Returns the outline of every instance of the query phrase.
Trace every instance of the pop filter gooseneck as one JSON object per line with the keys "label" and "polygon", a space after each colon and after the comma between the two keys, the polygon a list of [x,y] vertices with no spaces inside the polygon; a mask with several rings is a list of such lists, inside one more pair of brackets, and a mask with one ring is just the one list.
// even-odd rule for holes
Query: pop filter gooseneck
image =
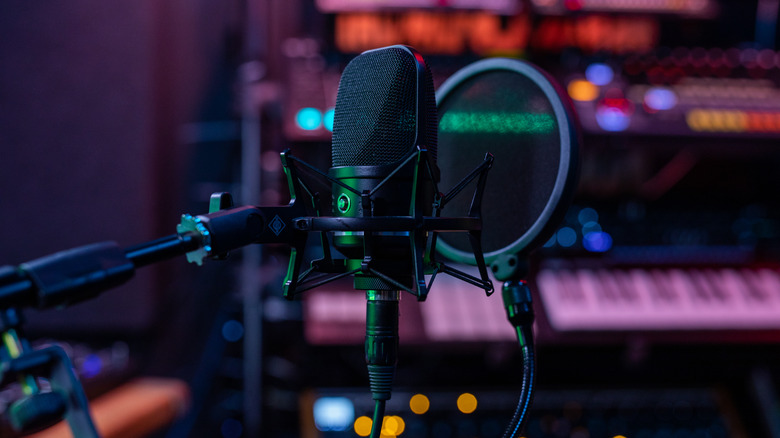
{"label": "pop filter gooseneck", "polygon": [[[504,434],[505,438],[520,436],[527,420],[534,392],[536,370],[532,328],[534,318],[530,291],[524,279],[527,274],[525,256],[549,238],[565,214],[577,183],[578,147],[581,142],[578,126],[570,101],[549,75],[531,64],[517,60],[496,58],[480,61],[463,68],[442,84],[437,94],[439,117],[439,144],[438,163],[442,171],[442,186],[449,186],[456,182],[449,179],[466,171],[471,163],[488,152],[494,155],[495,161],[486,185],[482,206],[483,215],[482,244],[486,263],[490,265],[496,279],[503,281],[502,296],[507,315],[517,334],[523,357],[522,386],[517,407]],[[437,249],[443,256],[460,263],[477,264],[468,242],[455,233],[441,233]],[[467,200],[457,199],[449,205],[449,214],[468,210]]]}

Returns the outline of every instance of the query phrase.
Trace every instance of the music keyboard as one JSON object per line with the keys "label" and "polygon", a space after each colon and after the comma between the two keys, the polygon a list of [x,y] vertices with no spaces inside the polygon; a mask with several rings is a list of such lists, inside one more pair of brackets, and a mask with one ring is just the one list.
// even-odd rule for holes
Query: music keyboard
{"label": "music keyboard", "polygon": [[536,278],[536,283],[550,326],[560,331],[643,330],[731,330],[780,329],[780,271],[768,268],[679,268],[589,269],[585,268],[553,269],[540,270]]}

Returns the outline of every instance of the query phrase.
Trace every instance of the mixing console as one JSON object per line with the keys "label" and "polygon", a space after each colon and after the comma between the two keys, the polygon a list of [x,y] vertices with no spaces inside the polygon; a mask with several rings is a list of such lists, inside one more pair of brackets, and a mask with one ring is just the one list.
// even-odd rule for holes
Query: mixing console
{"label": "mixing console", "polygon": [[[668,388],[642,389],[623,388],[619,389],[559,390],[541,390],[537,392],[525,436],[544,438],[626,437],[645,438],[664,437],[723,438],[740,435],[740,425],[731,417],[728,399],[722,394],[710,388]],[[397,390],[389,403],[382,436],[410,438],[456,438],[500,436],[516,403],[516,395],[507,391],[476,391],[469,393],[442,391],[419,391]],[[373,401],[365,391],[331,389],[318,391],[308,398],[310,410],[304,415],[311,415],[314,420],[304,423],[303,437],[340,438],[366,436],[364,422],[369,422]]]}

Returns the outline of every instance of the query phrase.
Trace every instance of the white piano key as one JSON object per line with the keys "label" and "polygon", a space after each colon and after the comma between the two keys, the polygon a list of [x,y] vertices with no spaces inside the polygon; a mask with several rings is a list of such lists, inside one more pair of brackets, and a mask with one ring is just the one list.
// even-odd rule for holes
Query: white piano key
{"label": "white piano key", "polygon": [[626,297],[626,299],[632,302],[636,302],[635,305],[642,306],[641,297],[636,289],[636,285],[626,271],[622,270],[615,270],[613,273],[616,284]]}
{"label": "white piano key", "polygon": [[718,306],[722,307],[731,305],[728,301],[729,295],[722,290],[721,282],[714,273],[705,274],[705,272],[697,269],[692,269],[687,271],[687,275],[689,282],[696,290],[696,296],[702,299],[702,305],[713,306]]}
{"label": "white piano key", "polygon": [[650,277],[652,281],[649,284],[650,287],[655,289],[653,298],[656,303],[662,303],[663,305],[672,304],[676,304],[682,299],[681,292],[676,289],[667,271],[659,269],[652,269],[650,272]]}
{"label": "white piano key", "polygon": [[694,302],[699,302],[701,298],[697,296],[697,292],[687,275],[682,269],[670,269],[668,272],[668,278],[671,286],[675,293],[679,298],[678,305],[682,308],[690,308]]}
{"label": "white piano key", "polygon": [[596,277],[593,271],[589,269],[578,269],[575,273],[575,277],[579,284],[584,295],[588,297],[588,301],[593,303],[600,307],[604,305],[607,300],[604,294],[603,288],[601,287],[600,282]]}
{"label": "white piano key", "polygon": [[567,295],[566,291],[559,281],[559,276],[554,270],[546,269],[539,272],[536,277],[536,282],[540,295],[544,301],[558,305],[567,305]]}
{"label": "white piano key", "polygon": [[652,305],[653,307],[653,301],[658,298],[653,296],[655,293],[652,287],[652,280],[648,272],[642,269],[632,269],[626,273],[626,274],[634,286],[634,290],[638,297],[638,301],[641,303],[642,307],[649,310]]}
{"label": "white piano key", "polygon": [[780,273],[774,270],[765,268],[759,270],[758,274],[761,279],[765,287],[765,289],[768,293],[769,301],[776,303],[780,303]]}
{"label": "white piano key", "polygon": [[745,282],[742,274],[733,268],[721,269],[721,279],[723,280],[725,287],[732,291],[739,297],[738,300],[742,302],[747,307],[759,305],[763,305],[766,301],[764,295],[756,290]]}
{"label": "white piano key", "polygon": [[637,295],[633,284],[628,278],[622,270],[614,269],[615,270],[599,269],[597,273],[604,287],[612,290],[616,300],[625,306],[636,306]]}
{"label": "white piano key", "polygon": [[739,271],[747,287],[751,289],[754,294],[761,297],[765,302],[771,299],[772,289],[768,287],[755,270],[745,268]]}
{"label": "white piano key", "polygon": [[732,305],[742,306],[745,304],[739,292],[731,287],[725,280],[724,269],[707,268],[702,271],[704,278],[712,285],[716,288],[716,293],[719,294],[723,301]]}
{"label": "white piano key", "polygon": [[594,272],[594,279],[598,282],[603,298],[613,305],[623,305],[623,296],[617,285],[616,285],[613,277],[607,269],[599,269]]}
{"label": "white piano key", "polygon": [[566,297],[568,301],[577,301],[583,303],[590,304],[588,298],[582,290],[574,272],[567,269],[559,270],[557,275],[556,275],[558,283],[562,291],[562,296]]}

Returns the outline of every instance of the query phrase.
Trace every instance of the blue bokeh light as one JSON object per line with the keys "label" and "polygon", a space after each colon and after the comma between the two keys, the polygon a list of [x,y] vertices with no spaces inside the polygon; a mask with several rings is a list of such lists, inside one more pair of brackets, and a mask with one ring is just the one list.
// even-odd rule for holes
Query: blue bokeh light
{"label": "blue bokeh light", "polygon": [[575,230],[569,227],[564,227],[559,229],[556,236],[558,244],[563,247],[567,248],[572,246],[576,243],[577,239],[577,234]]}
{"label": "blue bokeh light", "polygon": [[644,100],[645,105],[650,108],[657,111],[668,110],[676,106],[678,100],[676,95],[672,90],[660,87],[652,87],[645,93]]}
{"label": "blue bokeh light", "polygon": [[306,130],[315,130],[319,128],[322,123],[322,113],[316,108],[307,107],[299,110],[296,115],[295,119],[297,124],[301,129]]}
{"label": "blue bokeh light", "polygon": [[347,398],[341,397],[322,397],[315,401],[313,407],[313,415],[316,428],[321,431],[345,431],[352,427],[355,417],[354,403]]}
{"label": "blue bokeh light", "polygon": [[224,339],[230,342],[236,342],[240,340],[243,336],[244,332],[244,328],[242,324],[238,321],[234,320],[229,320],[224,323],[222,327],[222,334]]}
{"label": "blue bokeh light", "polygon": [[590,221],[582,225],[582,234],[583,236],[591,232],[598,232],[602,231],[602,227],[599,223],[594,221]]}
{"label": "blue bokeh light", "polygon": [[586,234],[583,239],[583,246],[587,251],[594,252],[605,252],[611,249],[613,244],[613,239],[608,233],[601,231],[596,232],[590,232]]}
{"label": "blue bokeh light", "polygon": [[614,70],[609,66],[602,63],[593,63],[586,68],[585,75],[588,81],[598,86],[603,86],[609,84],[614,79]]}
{"label": "blue bokeh light", "polygon": [[607,106],[602,106],[597,109],[596,115],[596,119],[599,126],[606,131],[614,132],[625,131],[628,127],[630,123],[630,114],[628,114],[619,108]]}
{"label": "blue bokeh light", "polygon": [[82,364],[82,375],[86,378],[91,378],[97,376],[103,368],[103,364],[102,360],[98,355],[94,354],[89,354],[84,360]]}
{"label": "blue bokeh light", "polygon": [[323,124],[325,128],[329,131],[333,132],[333,127],[335,111],[332,107],[331,109],[327,110],[324,115],[323,118]]}
{"label": "blue bokeh light", "polygon": [[585,207],[580,210],[578,214],[578,221],[583,225],[589,222],[598,222],[599,217],[598,212],[594,209],[589,207]]}

